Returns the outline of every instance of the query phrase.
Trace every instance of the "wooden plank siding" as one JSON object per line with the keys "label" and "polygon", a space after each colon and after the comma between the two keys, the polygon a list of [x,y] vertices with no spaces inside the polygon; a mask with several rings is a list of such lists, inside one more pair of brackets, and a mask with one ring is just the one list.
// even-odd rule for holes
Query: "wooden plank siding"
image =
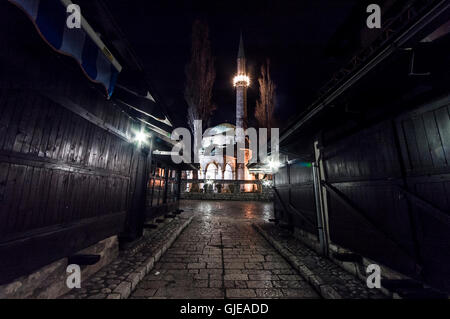
{"label": "wooden plank siding", "polygon": [[25,15],[8,3],[1,3],[0,8],[0,28],[10,32],[0,32],[0,42],[9,44],[0,47],[0,265],[0,284],[3,284],[61,258],[68,256],[113,235],[120,235],[121,239],[133,239],[141,235],[146,210],[151,210],[144,207],[151,160],[148,150],[137,147],[131,140],[133,130],[139,129],[140,125],[105,96],[103,88],[87,79],[77,63],[72,59],[54,52],[39,36]]}
{"label": "wooden plank siding", "polygon": [[[327,183],[339,192],[356,210],[352,211],[330,192],[327,192],[327,201],[330,237],[331,241],[415,278],[421,279],[430,284],[450,292],[450,282],[441,279],[450,277],[450,173],[450,96],[445,96],[392,118],[384,120],[376,124],[333,142],[323,144],[321,149]],[[314,194],[312,185],[307,184],[307,168],[294,169],[291,165],[286,165],[275,175],[275,184],[284,202],[293,203],[298,207],[313,211]],[[292,213],[282,218],[298,227],[313,234],[317,233],[306,224],[292,219]],[[301,151],[313,154],[314,149]],[[282,209],[276,202],[275,207]],[[433,207],[433,213],[429,210]]]}
{"label": "wooden plank siding", "polygon": [[[423,106],[401,116],[396,120],[399,137],[402,145],[401,152],[405,168],[405,183],[409,190],[440,211],[439,220],[427,210],[417,205],[411,204],[412,218],[417,234],[417,240],[420,244],[418,253],[424,265],[423,270],[423,276],[428,280],[449,291],[450,287],[450,281],[443,281],[442,278],[450,278],[450,225],[450,162],[450,95]],[[447,219],[447,224],[441,221]]]}
{"label": "wooden plank siding", "polygon": [[160,216],[178,209],[179,196],[180,190],[180,176],[181,172],[180,169],[174,167],[168,163],[158,160],[153,160],[149,177],[148,186],[148,191],[146,195],[146,219],[149,220]]}
{"label": "wooden plank siding", "polygon": [[[308,232],[317,236],[317,226],[316,211],[314,193],[314,187],[312,177],[312,168],[303,166],[298,163],[288,163],[280,168],[276,175],[274,175],[274,184],[281,199],[276,196],[275,205],[275,216],[284,222],[292,224]],[[280,201],[284,203],[283,205]]]}
{"label": "wooden plank siding", "polygon": [[[57,104],[35,91],[4,88],[0,90],[2,109],[6,114],[13,114],[9,119],[2,116],[2,128],[4,140],[0,149],[0,227],[1,283],[5,281],[81,249],[122,231],[128,207],[130,184],[130,180],[136,173],[136,169],[131,169],[129,159],[135,151],[135,146],[107,132]],[[48,246],[50,240],[58,240],[59,246],[48,260]],[[65,237],[71,231],[81,231],[67,242],[60,241],[60,236]],[[97,224],[109,221],[109,227],[101,227]],[[42,238],[42,247],[36,244],[36,237]],[[103,232],[95,230],[98,226]]]}

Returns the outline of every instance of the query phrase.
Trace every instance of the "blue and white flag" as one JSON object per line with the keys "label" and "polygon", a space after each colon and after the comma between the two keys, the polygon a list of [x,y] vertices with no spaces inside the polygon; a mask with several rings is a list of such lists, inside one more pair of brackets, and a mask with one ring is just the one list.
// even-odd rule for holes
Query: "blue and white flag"
{"label": "blue and white flag", "polygon": [[67,6],[72,3],[68,0],[8,0],[23,10],[33,22],[41,37],[55,50],[61,53],[72,57],[77,60],[86,76],[93,82],[104,84],[108,97],[112,96],[118,75],[122,69],[121,66],[83,17],[81,17],[81,28],[69,28],[67,25],[67,19],[69,15],[67,12]]}

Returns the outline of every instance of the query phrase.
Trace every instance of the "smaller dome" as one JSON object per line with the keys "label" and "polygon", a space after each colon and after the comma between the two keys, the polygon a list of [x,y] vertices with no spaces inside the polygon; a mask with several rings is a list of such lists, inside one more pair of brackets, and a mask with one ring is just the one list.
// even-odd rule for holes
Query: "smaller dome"
{"label": "smaller dome", "polygon": [[233,130],[235,130],[235,125],[227,123],[223,123],[221,124],[220,124],[208,129],[209,130],[207,134],[204,135],[207,136],[212,136],[216,135],[223,134],[228,131]]}

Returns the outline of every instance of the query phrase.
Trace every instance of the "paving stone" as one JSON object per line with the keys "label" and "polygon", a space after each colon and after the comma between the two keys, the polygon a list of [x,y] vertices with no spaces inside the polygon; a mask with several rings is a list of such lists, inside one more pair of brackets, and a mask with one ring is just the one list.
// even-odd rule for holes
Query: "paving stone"
{"label": "paving stone", "polygon": [[149,281],[145,281],[141,282],[138,286],[140,288],[136,290],[143,289],[145,290],[151,288],[156,289],[160,288],[165,287],[168,285],[169,285],[169,281],[161,280],[147,280]]}
{"label": "paving stone", "polygon": [[264,281],[277,280],[280,278],[276,275],[268,274],[257,274],[253,275],[251,274],[247,276],[249,276],[249,280],[256,281],[260,280]]}
{"label": "paving stone", "polygon": [[177,287],[175,288],[161,288],[157,290],[154,296],[156,297],[160,297],[182,299],[201,299],[220,298],[224,298],[223,290],[218,288],[183,288]]}
{"label": "paving stone", "polygon": [[223,276],[221,275],[223,274],[209,274],[209,279],[212,280],[221,280]]}
{"label": "paving stone", "polygon": [[244,269],[245,267],[243,261],[242,263],[226,262],[224,264],[225,269]]}
{"label": "paving stone", "polygon": [[257,297],[264,298],[279,298],[284,296],[284,295],[281,289],[273,288],[267,288],[263,289],[255,289]]}
{"label": "paving stone", "polygon": [[234,281],[234,284],[235,288],[248,288],[247,283],[249,281],[243,280],[238,280]]}
{"label": "paving stone", "polygon": [[124,298],[128,297],[131,292],[131,283],[129,282],[123,281],[125,282],[121,282],[114,290],[114,293],[118,293],[119,294]]}
{"label": "paving stone", "polygon": [[227,280],[247,280],[249,279],[247,274],[226,274],[225,276],[224,274],[224,279]]}
{"label": "paving stone", "polygon": [[133,296],[136,297],[149,297],[153,296],[156,292],[157,289],[137,289],[133,292]]}
{"label": "paving stone", "polygon": [[[186,269],[186,264],[182,263],[161,263],[157,265],[159,265],[161,269],[176,269],[174,270],[181,269]],[[159,268],[158,266],[157,270]]]}
{"label": "paving stone", "polygon": [[194,287],[205,288],[209,287],[209,281],[207,280],[195,280],[194,282],[193,280],[193,284],[192,286]]}
{"label": "paving stone", "polygon": [[247,280],[247,287],[250,288],[272,288],[272,282],[270,281],[253,281],[249,280],[248,282]]}
{"label": "paving stone", "polygon": [[226,289],[226,294],[228,298],[256,298],[256,294],[255,290],[251,289]]}
{"label": "paving stone", "polygon": [[291,266],[289,264],[281,262],[264,262],[263,265],[264,269],[276,269],[291,268]]}
{"label": "paving stone", "polygon": [[313,290],[303,289],[289,289],[281,288],[282,292],[285,297],[295,298],[300,299],[314,299],[318,298],[318,294]]}
{"label": "paving stone", "polygon": [[206,268],[206,263],[188,263],[187,266],[188,269],[199,269]]}
{"label": "paving stone", "polygon": [[250,262],[252,263],[245,263],[245,268],[247,269],[251,269],[262,270],[263,268],[263,267],[262,263],[254,262]]}
{"label": "paving stone", "polygon": [[223,286],[223,282],[220,280],[210,280],[209,283],[209,287],[212,288],[222,288]]}

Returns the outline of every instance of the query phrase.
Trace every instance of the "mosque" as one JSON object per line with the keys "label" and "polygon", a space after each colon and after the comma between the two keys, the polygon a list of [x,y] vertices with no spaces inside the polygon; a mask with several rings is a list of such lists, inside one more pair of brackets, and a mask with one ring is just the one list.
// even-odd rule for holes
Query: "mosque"
{"label": "mosque", "polygon": [[[250,83],[250,79],[246,72],[246,61],[242,36],[241,34],[237,60],[237,73],[234,79],[233,83],[236,90],[236,125],[225,123],[220,124],[207,130],[203,137],[199,156],[200,162],[200,167],[198,174],[198,179],[215,180],[254,180],[258,178],[258,174],[254,174],[249,172],[247,165],[252,156],[252,152],[248,147],[248,141],[245,136],[235,135],[236,128],[240,128],[247,129],[248,125],[247,116],[247,89]],[[237,157],[238,145],[239,141],[246,147],[241,150],[244,154],[244,163],[238,163]],[[258,190],[257,184],[241,184],[241,191],[249,192]],[[232,156],[226,154],[226,148],[232,146],[234,150]],[[205,152],[206,149],[211,148],[212,144],[215,147],[209,152]],[[192,178],[192,171],[187,177],[188,179]],[[231,191],[225,187],[224,192]],[[213,186],[213,191],[218,191]],[[199,187],[203,187],[202,183]],[[191,187],[191,184],[186,187]]]}

